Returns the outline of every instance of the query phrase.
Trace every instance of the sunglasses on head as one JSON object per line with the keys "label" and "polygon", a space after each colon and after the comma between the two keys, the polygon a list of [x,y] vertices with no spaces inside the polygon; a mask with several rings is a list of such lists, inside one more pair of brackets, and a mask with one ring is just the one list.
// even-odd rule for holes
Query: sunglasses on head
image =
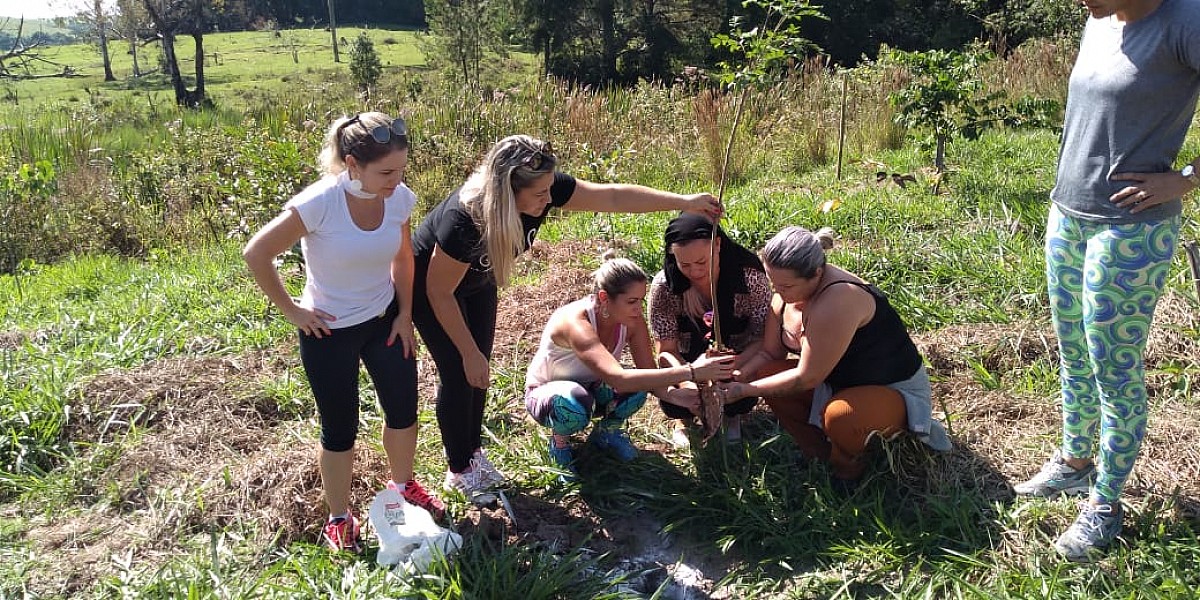
{"label": "sunglasses on head", "polygon": [[541,171],[546,164],[554,160],[553,148],[549,142],[544,142],[541,148],[533,151],[522,160],[521,165],[528,168],[533,171]]}
{"label": "sunglasses on head", "polygon": [[[405,122],[400,118],[395,118],[390,123],[376,126],[369,129],[370,136],[376,142],[380,144],[388,144],[394,137],[399,138],[406,137],[407,132]],[[360,115],[357,114],[342,124],[341,129],[343,130],[348,126],[354,123],[361,123]]]}

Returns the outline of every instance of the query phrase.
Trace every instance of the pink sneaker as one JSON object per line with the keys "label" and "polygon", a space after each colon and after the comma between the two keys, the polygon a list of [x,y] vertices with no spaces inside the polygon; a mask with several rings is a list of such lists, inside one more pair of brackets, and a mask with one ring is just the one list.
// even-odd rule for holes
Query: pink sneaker
{"label": "pink sneaker", "polygon": [[345,517],[330,518],[323,528],[323,538],[326,544],[334,551],[347,551],[357,554],[362,551],[360,541],[360,530],[358,520],[352,514]]}
{"label": "pink sneaker", "polygon": [[418,482],[414,479],[410,479],[403,485],[397,484],[393,481],[389,481],[388,487],[398,490],[402,497],[409,503],[427,510],[435,520],[440,520],[445,514],[445,505],[440,499],[432,495]]}

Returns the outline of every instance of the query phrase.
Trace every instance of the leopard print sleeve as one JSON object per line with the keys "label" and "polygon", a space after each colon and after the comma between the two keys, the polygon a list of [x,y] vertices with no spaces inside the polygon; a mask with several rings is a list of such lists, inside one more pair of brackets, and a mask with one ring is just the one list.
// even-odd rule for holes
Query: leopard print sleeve
{"label": "leopard print sleeve", "polygon": [[672,293],[667,284],[664,272],[659,271],[653,279],[650,290],[649,309],[651,332],[656,340],[670,340],[678,338],[678,317],[683,314],[683,302],[681,297]]}
{"label": "leopard print sleeve", "polygon": [[[750,325],[748,329],[754,339],[761,339],[764,332],[766,317],[769,311],[773,294],[767,277],[764,272],[751,268],[745,268],[745,276],[748,291],[746,295],[738,299],[743,300],[744,305],[739,314],[747,314],[750,319]],[[735,306],[735,312],[739,311]]]}

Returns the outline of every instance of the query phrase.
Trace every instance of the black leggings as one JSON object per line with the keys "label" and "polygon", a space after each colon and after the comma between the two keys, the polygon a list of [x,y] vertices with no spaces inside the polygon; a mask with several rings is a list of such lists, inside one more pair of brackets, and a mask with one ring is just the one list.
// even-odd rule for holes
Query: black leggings
{"label": "black leggings", "polygon": [[[434,314],[426,296],[420,289],[414,295],[414,322],[437,367],[439,375],[436,412],[445,452],[450,470],[459,474],[467,470],[474,451],[482,445],[482,427],[487,390],[473,387],[467,383],[462,356]],[[497,311],[497,287],[489,286],[466,295],[455,295],[458,307],[471,334],[480,351],[490,362],[494,341]]]}
{"label": "black leggings", "polygon": [[417,386],[415,357],[405,357],[402,343],[398,339],[390,346],[386,345],[393,321],[397,314],[397,306],[394,301],[384,314],[357,325],[335,329],[319,338],[299,332],[300,357],[317,405],[321,426],[321,445],[327,451],[344,452],[353,448],[358,431],[359,401],[358,388],[360,360],[366,367],[375,387],[387,428],[406,429],[417,422]]}

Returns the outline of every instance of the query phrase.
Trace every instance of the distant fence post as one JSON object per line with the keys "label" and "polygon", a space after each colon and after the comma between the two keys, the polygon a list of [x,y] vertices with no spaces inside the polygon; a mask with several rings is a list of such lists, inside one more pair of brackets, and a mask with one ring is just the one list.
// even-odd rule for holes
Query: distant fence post
{"label": "distant fence post", "polygon": [[840,111],[839,136],[837,159],[836,178],[840,181],[842,177],[843,156],[843,152],[845,140],[846,128],[847,87],[848,73],[843,70],[842,77],[841,102]]}

